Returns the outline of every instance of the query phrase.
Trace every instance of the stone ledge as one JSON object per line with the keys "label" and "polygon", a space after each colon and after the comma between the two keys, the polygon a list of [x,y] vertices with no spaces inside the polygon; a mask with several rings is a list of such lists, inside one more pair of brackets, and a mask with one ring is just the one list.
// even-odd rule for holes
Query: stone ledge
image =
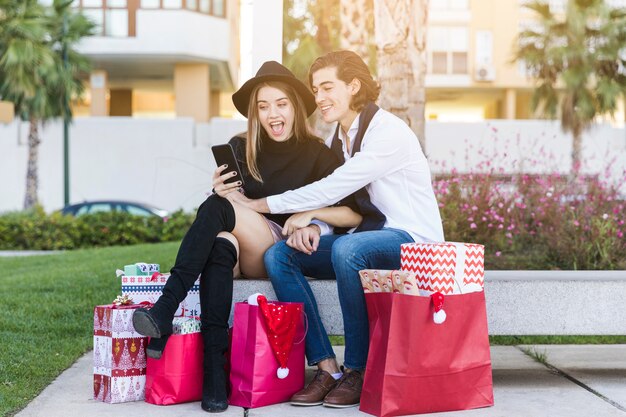
{"label": "stone ledge", "polygon": [[[623,298],[626,293],[626,271],[486,271],[486,282],[485,287],[489,329],[491,335],[626,335],[626,309]],[[311,280],[310,284],[317,301],[322,319],[329,334],[343,334],[343,322],[334,280]],[[255,292],[263,293],[270,299],[276,299],[271,283],[265,280],[235,280],[233,301],[242,301]]]}
{"label": "stone ledge", "polygon": [[557,271],[545,270],[489,270],[484,272],[486,281],[533,281],[537,280],[550,281],[626,281],[626,270],[605,271],[603,270],[579,270],[575,271],[569,270],[561,270]]}

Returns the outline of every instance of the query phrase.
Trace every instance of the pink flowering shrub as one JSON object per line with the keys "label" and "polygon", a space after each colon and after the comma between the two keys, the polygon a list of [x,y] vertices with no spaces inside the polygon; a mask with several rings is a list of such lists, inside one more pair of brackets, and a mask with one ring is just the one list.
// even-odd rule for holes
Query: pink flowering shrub
{"label": "pink flowering shrub", "polygon": [[[572,178],[560,174],[506,175],[492,170],[485,174],[459,174],[455,172],[435,179],[433,183],[441,211],[446,240],[480,243],[485,245],[485,261],[487,269],[626,269],[626,227],[624,223],[626,202],[616,186],[595,176]],[[625,171],[622,181],[626,179]]]}

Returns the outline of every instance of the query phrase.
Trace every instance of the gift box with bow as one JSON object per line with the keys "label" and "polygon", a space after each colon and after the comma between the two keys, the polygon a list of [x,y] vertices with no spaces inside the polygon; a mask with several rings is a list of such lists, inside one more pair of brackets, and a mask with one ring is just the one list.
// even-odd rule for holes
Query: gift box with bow
{"label": "gift box with bow", "polygon": [[[155,268],[159,269],[159,264],[139,264],[125,266],[123,270],[118,269],[116,272],[117,276],[121,278],[121,288],[122,294],[128,296],[138,303],[144,302],[155,303],[159,298],[166,283],[170,276],[170,273],[162,273],[157,270],[149,273],[134,274],[137,272],[137,268],[149,270]],[[200,316],[199,287],[199,280],[196,280],[185,299],[180,304],[175,314],[177,316]],[[130,275],[126,272],[134,272]],[[140,266],[142,265],[148,265],[148,267]]]}
{"label": "gift box with bow", "polygon": [[145,393],[145,384],[146,362],[145,350],[148,339],[135,331],[132,322],[132,315],[135,309],[146,305],[135,304],[127,297],[119,297],[113,304],[96,306],[94,310],[94,322],[93,379],[94,399],[109,403],[117,403],[143,400]]}

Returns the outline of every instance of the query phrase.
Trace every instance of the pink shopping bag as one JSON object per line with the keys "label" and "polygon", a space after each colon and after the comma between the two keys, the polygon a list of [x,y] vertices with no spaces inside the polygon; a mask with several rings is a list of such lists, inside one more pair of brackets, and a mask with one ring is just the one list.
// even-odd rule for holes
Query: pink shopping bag
{"label": "pink shopping bag", "polygon": [[203,370],[203,342],[200,332],[184,334],[174,334],[169,337],[166,347],[161,358],[157,359],[147,358],[146,387],[145,402],[160,405],[168,405],[201,400],[202,396]]}
{"label": "pink shopping bag", "polygon": [[[288,401],[292,395],[302,389],[304,385],[304,342],[303,303],[274,302],[268,303],[281,318],[273,323],[282,326],[294,326],[293,341],[286,358],[284,349],[282,349],[283,358],[276,350],[276,338],[272,344],[268,338],[268,328],[270,334],[274,335],[277,329],[268,322],[259,306],[254,306],[244,302],[235,304],[230,355],[230,376],[231,390],[228,404],[249,408],[254,408]],[[287,372],[280,362],[286,363]],[[281,373],[276,371],[282,367]]]}

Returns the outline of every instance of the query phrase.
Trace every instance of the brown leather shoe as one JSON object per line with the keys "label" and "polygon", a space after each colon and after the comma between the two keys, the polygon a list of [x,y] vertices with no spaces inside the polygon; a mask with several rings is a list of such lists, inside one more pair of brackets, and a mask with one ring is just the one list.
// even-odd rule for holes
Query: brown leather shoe
{"label": "brown leather shoe", "polygon": [[303,389],[292,396],[289,402],[293,405],[302,406],[310,406],[321,405],[324,399],[331,390],[336,386],[337,382],[332,375],[325,371],[318,369],[316,374],[312,381]]}
{"label": "brown leather shoe", "polygon": [[323,405],[327,407],[338,408],[345,408],[359,405],[363,382],[363,376],[361,371],[351,370],[347,370],[339,380],[335,389],[334,389],[324,398]]}

